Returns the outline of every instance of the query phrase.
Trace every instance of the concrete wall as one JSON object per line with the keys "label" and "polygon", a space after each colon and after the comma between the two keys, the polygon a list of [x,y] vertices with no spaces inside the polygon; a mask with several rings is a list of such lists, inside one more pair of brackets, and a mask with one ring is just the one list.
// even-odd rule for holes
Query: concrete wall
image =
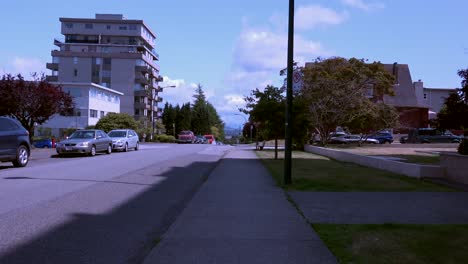
{"label": "concrete wall", "polygon": [[354,154],[343,151],[308,145],[305,145],[305,151],[308,152],[328,157],[339,161],[350,162],[369,167],[375,168],[400,174],[416,178],[445,178],[445,169],[440,166],[432,165],[425,165],[406,163],[379,158]]}
{"label": "concrete wall", "polygon": [[461,155],[457,153],[442,152],[440,153],[441,161],[441,166],[446,169],[447,177],[449,180],[465,184],[468,184],[468,155]]}

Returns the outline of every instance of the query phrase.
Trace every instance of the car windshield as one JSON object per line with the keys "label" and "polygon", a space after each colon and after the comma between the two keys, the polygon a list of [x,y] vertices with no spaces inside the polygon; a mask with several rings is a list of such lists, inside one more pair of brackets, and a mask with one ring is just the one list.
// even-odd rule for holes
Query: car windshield
{"label": "car windshield", "polygon": [[112,131],[107,135],[110,137],[126,137],[126,131]]}
{"label": "car windshield", "polygon": [[95,132],[93,131],[74,131],[69,138],[70,139],[79,139],[94,138],[95,136]]}

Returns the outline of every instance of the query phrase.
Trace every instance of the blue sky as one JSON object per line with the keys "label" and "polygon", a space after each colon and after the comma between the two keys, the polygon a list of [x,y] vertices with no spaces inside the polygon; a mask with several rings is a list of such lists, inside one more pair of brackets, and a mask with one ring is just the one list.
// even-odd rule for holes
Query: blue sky
{"label": "blue sky", "polygon": [[[242,97],[256,87],[261,88],[269,84],[282,85],[277,72],[286,65],[287,23],[288,0],[224,1],[201,0],[157,1],[142,0],[138,1],[110,0],[93,1],[87,0],[66,2],[54,0],[33,1],[17,0],[2,3],[0,14],[3,24],[0,30],[2,37],[0,44],[0,73],[6,72],[27,74],[33,71],[47,72],[44,64],[51,61],[50,51],[55,48],[52,39],[61,37],[59,17],[74,17],[93,18],[95,13],[119,13],[130,19],[142,19],[158,36],[156,49],[160,56],[161,74],[166,77],[165,85],[177,84],[178,88],[165,90],[164,99],[171,103],[183,103],[191,100],[195,84],[202,83],[209,101],[213,103],[228,126],[237,127],[244,122],[243,118],[235,114],[243,102]],[[434,1],[372,0],[334,0],[320,1],[296,0],[295,59],[301,63],[312,60],[318,56],[326,57],[335,56],[364,58],[385,63],[395,62],[409,64],[413,80],[422,79],[426,87],[459,87],[461,81],[456,74],[457,69],[468,68],[468,17],[465,13],[468,8],[468,2],[461,0]]]}

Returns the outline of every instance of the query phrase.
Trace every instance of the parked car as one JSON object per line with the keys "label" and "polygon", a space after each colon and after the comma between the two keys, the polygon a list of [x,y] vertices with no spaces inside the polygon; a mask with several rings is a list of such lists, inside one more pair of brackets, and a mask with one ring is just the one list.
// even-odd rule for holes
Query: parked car
{"label": "parked car", "polygon": [[126,152],[130,149],[138,150],[139,148],[139,138],[137,134],[134,130],[128,129],[120,129],[116,130],[113,130],[108,133],[108,135],[112,140],[112,146],[113,150],[118,150]]}
{"label": "parked car", "polygon": [[439,131],[433,128],[419,128],[417,129],[413,129],[409,131],[408,135],[405,139],[401,139],[400,142],[405,143],[460,143],[463,137],[458,136],[454,135],[449,131]]}
{"label": "parked car", "polygon": [[95,156],[97,152],[105,152],[110,155],[112,151],[112,140],[104,131],[100,130],[78,130],[74,132],[67,139],[62,141],[56,144],[56,150],[58,155],[71,154],[88,154],[92,156]]}
{"label": "parked car", "polygon": [[214,136],[210,134],[202,136],[206,139],[208,144],[212,144],[215,140]]}
{"label": "parked car", "polygon": [[368,139],[364,138],[361,139],[361,136],[359,135],[341,135],[334,137],[330,138],[329,142],[327,143],[334,144],[345,144],[358,143],[362,140],[362,143],[375,144],[379,144],[379,142],[377,139],[367,138]]}
{"label": "parked car", "polygon": [[12,162],[15,167],[24,167],[28,164],[30,153],[31,148],[28,131],[15,119],[7,117],[0,117],[0,162]]}
{"label": "parked car", "polygon": [[201,136],[196,136],[195,143],[200,144],[206,144],[207,142],[207,141],[204,137],[200,135]]}
{"label": "parked car", "polygon": [[373,134],[368,137],[369,138],[375,139],[379,141],[380,144],[384,144],[386,143],[390,144],[393,143],[393,137],[390,133],[386,132],[378,132],[380,133]]}
{"label": "parked car", "polygon": [[52,148],[54,147],[52,141],[52,139],[47,139],[49,138],[45,139],[37,140],[33,142],[33,146],[37,148]]}
{"label": "parked car", "polygon": [[194,143],[196,138],[193,132],[189,130],[184,130],[186,131],[182,131],[178,134],[177,143]]}

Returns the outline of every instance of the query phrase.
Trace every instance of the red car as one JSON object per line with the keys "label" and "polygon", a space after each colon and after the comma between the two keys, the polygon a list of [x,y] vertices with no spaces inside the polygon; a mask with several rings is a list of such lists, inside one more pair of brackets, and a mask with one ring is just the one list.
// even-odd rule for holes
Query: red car
{"label": "red car", "polygon": [[177,143],[194,143],[196,138],[196,137],[192,131],[186,130],[187,131],[182,131],[178,134]]}
{"label": "red car", "polygon": [[213,135],[204,135],[204,137],[207,141],[208,144],[212,144],[215,139]]}

